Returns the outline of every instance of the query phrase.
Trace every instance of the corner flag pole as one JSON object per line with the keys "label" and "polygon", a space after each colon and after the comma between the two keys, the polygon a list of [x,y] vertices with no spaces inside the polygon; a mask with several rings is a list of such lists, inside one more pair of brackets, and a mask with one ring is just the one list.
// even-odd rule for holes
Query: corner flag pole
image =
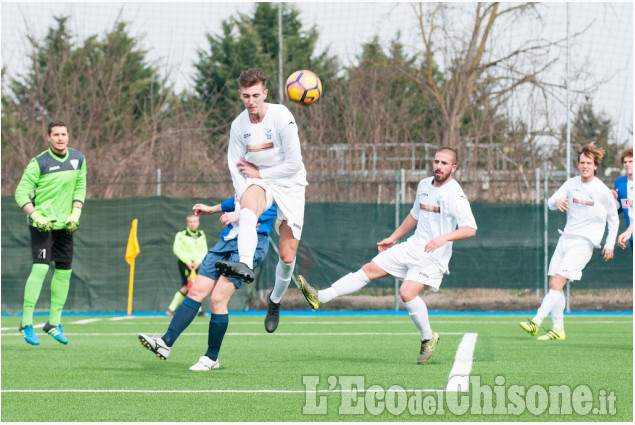
{"label": "corner flag pole", "polygon": [[128,316],[131,316],[132,309],[133,291],[134,274],[135,264],[135,260],[136,256],[140,253],[140,249],[137,237],[137,230],[138,218],[133,219],[127,245],[125,257],[126,262],[130,265],[129,286],[128,300],[127,313]]}

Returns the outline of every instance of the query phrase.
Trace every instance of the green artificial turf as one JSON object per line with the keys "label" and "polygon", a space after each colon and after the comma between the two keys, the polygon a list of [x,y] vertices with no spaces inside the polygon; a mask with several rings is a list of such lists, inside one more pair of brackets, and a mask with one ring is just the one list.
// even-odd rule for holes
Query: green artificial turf
{"label": "green artificial turf", "polygon": [[[420,342],[418,332],[407,315],[295,315],[283,311],[280,326],[274,334],[265,333],[262,315],[232,315],[219,357],[221,369],[198,373],[187,370],[206,351],[208,319],[198,317],[177,341],[168,360],[161,361],[139,344],[137,333],[163,335],[171,318],[163,316],[137,316],[116,321],[113,316],[63,317],[64,331],[70,342],[66,347],[36,328],[41,344],[30,347],[17,331],[19,317],[3,317],[1,346],[2,406],[1,420],[14,422],[97,421],[173,422],[218,421],[615,421],[633,422],[633,316],[575,315],[565,317],[566,341],[540,342],[523,331],[517,323],[527,317],[504,315],[431,315],[432,328],[440,334],[440,342],[429,364],[416,365]],[[443,392],[457,357],[457,351],[465,333],[477,334],[472,360],[470,392]],[[557,390],[566,393],[564,402],[557,396]]]}

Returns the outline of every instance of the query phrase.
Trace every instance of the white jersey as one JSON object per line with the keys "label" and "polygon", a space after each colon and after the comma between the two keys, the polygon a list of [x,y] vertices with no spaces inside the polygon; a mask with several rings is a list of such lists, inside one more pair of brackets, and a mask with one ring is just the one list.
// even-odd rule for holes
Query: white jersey
{"label": "white jersey", "polygon": [[[413,246],[424,255],[424,247],[433,238],[452,232],[458,228],[466,226],[478,229],[468,200],[458,182],[452,180],[439,187],[432,186],[433,177],[429,177],[420,181],[417,190],[416,198],[410,214],[418,222],[414,234],[407,240],[407,244]],[[429,254],[438,265],[444,273],[448,273],[448,266],[452,253],[453,242],[449,241],[439,248]]]}
{"label": "white jersey", "polygon": [[606,223],[608,223],[608,233],[604,247],[610,250],[614,249],[619,223],[615,200],[609,188],[597,178],[583,184],[580,175],[569,179],[548,199],[548,207],[553,210],[557,209],[555,200],[567,198],[568,204],[567,219],[563,234],[567,235],[584,237],[591,241],[595,247],[600,247],[602,237],[604,233]]}
{"label": "white jersey", "polygon": [[235,190],[239,199],[247,186],[247,178],[239,172],[236,164],[240,159],[244,159],[258,167],[261,179],[268,185],[288,187],[297,185],[304,186],[308,185],[306,178],[306,171],[302,161],[301,150],[297,127],[293,115],[284,105],[274,104],[267,104],[268,108],[263,120],[259,123],[254,124],[250,122],[248,111],[244,110],[232,123],[228,151],[228,163]]}

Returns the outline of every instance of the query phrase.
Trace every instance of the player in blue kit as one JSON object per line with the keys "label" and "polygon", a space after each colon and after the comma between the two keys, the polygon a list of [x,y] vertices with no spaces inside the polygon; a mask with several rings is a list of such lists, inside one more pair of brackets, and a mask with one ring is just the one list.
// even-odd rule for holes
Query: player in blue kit
{"label": "player in blue kit", "polygon": [[[630,226],[633,204],[633,148],[629,147],[622,152],[621,157],[621,161],[625,171],[625,175],[616,179],[614,187],[614,194],[618,203],[618,212],[622,213],[623,211],[627,229]],[[629,239],[631,249],[633,249],[633,240],[632,233]]]}
{"label": "player in blue kit", "polygon": [[[221,203],[211,207],[203,204],[194,205],[193,210],[197,216],[224,212],[219,221],[228,227],[220,234],[220,240],[209,251],[202,263],[196,278],[185,299],[176,310],[166,332],[162,337],[139,334],[138,338],[143,346],[155,353],[157,357],[164,360],[168,358],[171,348],[177,339],[197,315],[203,299],[211,294],[211,314],[208,337],[208,349],[190,369],[194,371],[205,371],[219,368],[218,354],[228,325],[228,311],[227,307],[229,300],[236,290],[241,287],[242,281],[236,278],[221,276],[215,268],[215,263],[220,260],[237,261],[238,257],[237,239],[239,224],[239,212],[234,197]],[[277,209],[274,204],[259,217],[257,229],[257,245],[253,260],[254,268],[262,263],[268,252],[268,236],[277,217]]]}

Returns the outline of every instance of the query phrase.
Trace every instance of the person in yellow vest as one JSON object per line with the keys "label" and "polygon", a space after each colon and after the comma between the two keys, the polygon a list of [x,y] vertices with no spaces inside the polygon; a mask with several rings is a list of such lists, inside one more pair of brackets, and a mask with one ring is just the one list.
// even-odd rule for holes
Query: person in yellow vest
{"label": "person in yellow vest", "polygon": [[[178,260],[178,267],[181,278],[181,287],[175,294],[166,312],[169,315],[173,315],[176,309],[188,294],[189,287],[193,281],[204,257],[207,255],[208,249],[205,233],[199,229],[200,221],[198,216],[192,214],[187,217],[187,225],[186,229],[177,232],[173,244],[173,251]],[[203,315],[205,313],[200,309],[199,314]]]}

